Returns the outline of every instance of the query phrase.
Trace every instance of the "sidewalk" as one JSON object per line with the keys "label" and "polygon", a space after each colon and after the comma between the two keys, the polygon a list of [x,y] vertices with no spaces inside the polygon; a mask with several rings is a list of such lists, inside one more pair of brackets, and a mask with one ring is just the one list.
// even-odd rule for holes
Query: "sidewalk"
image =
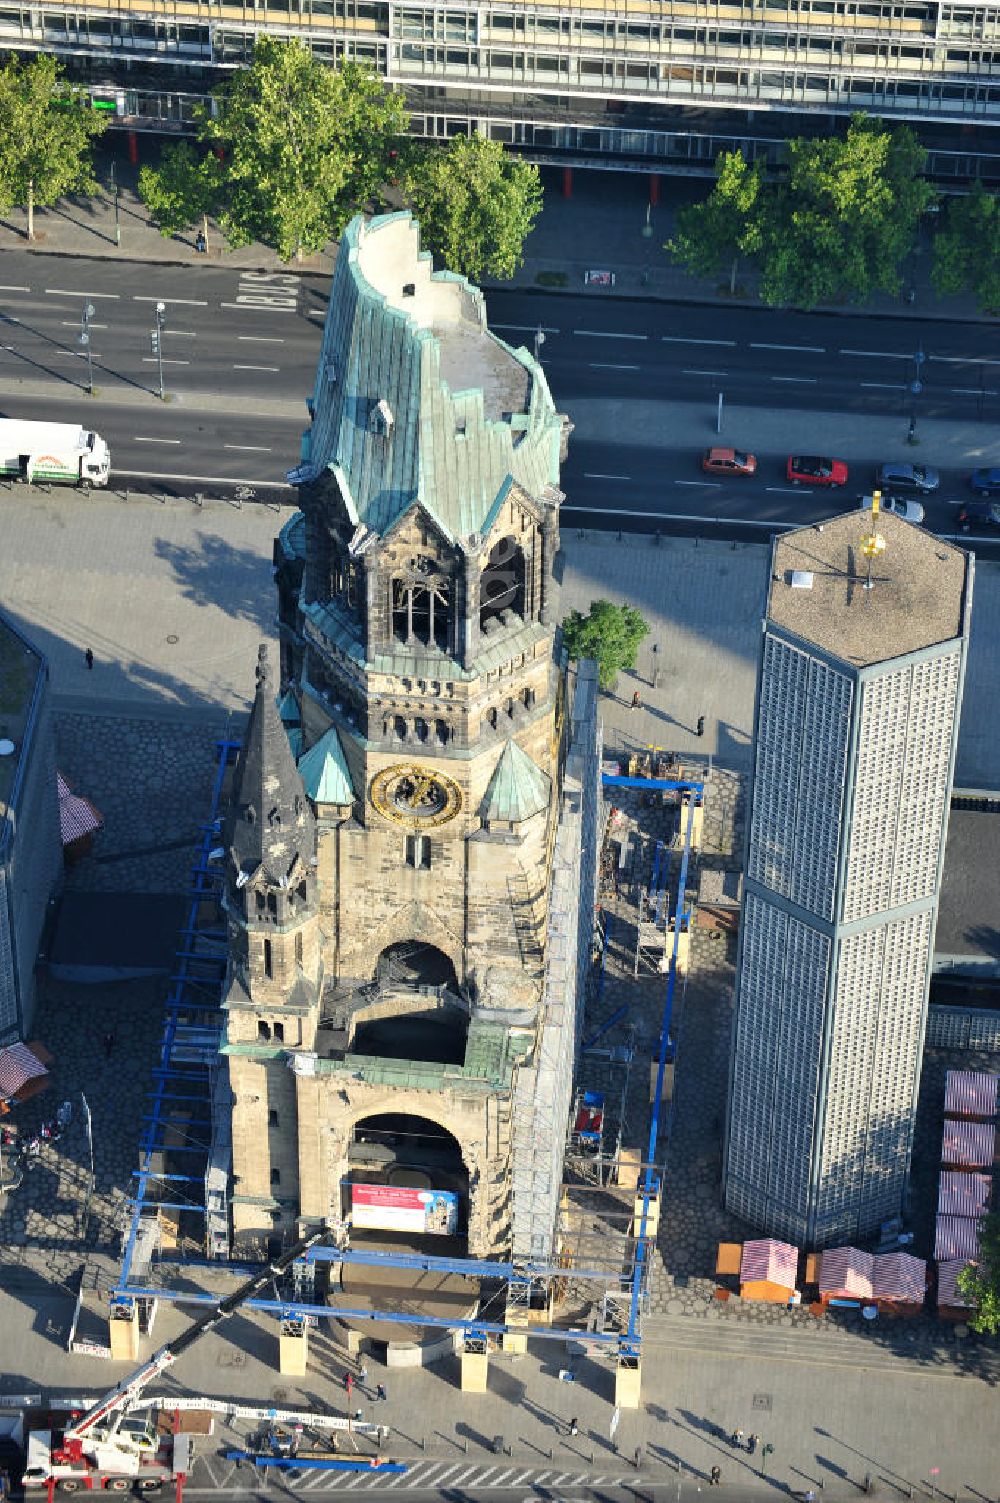
{"label": "sidewalk", "polygon": [[[483,279],[483,286],[566,292],[603,300],[625,298],[730,306],[727,278],[703,280],[690,277],[671,263],[662,247],[672,232],[673,208],[702,195],[703,181],[659,175],[660,204],[651,208],[649,174],[575,169],[572,178],[572,197],[564,197],[562,169],[544,168],[545,208],[526,244],[526,263],[509,283]],[[336,249],[284,264],[272,249],[256,244],[231,251],[215,229],[207,258],[195,251],[195,232],[164,238],[152,224],[136,190],[138,168],[128,163],[124,139],[111,135],[96,154],[96,174],[103,190],[92,198],[67,197],[51,208],[36,211],[36,242],[27,244],[22,210],[13,210],[0,217],[0,251],[18,249],[43,255],[80,256],[169,264],[221,264],[236,268],[330,276]],[[872,317],[924,318],[960,322],[998,323],[980,312],[970,297],[937,300],[930,286],[930,250],[925,238],[904,273],[904,287],[913,287],[913,303],[877,296],[865,310],[852,307],[824,307],[819,312],[867,311]],[[590,270],[613,272],[614,286],[585,286],[584,275]],[[747,293],[736,300],[739,306],[757,306],[746,267],[737,277]],[[116,239],[112,162],[119,186],[120,246]],[[141,157],[155,161],[156,142],[139,137]],[[538,277],[566,277],[564,289],[539,284]]]}

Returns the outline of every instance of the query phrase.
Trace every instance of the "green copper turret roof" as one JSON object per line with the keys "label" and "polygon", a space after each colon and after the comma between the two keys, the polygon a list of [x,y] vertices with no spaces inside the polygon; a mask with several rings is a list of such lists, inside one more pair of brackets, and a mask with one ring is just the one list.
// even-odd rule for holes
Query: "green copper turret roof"
{"label": "green copper turret roof", "polygon": [[306,468],[316,475],[327,468],[335,475],[351,520],[383,535],[418,501],[452,542],[483,532],[498,498],[513,481],[535,498],[558,484],[560,425],[542,369],[525,348],[516,351],[488,331],[483,294],[464,279],[446,271],[434,272],[430,255],[419,248],[419,229],[408,213],[354,219],[344,233],[337,259],[313,401],[314,420],[305,445]]}
{"label": "green copper turret roof", "polygon": [[481,808],[481,816],[488,821],[520,822],[548,808],[551,780],[513,740],[509,740],[494,771]]}
{"label": "green copper turret roof", "polygon": [[336,729],[331,726],[314,746],[301,757],[297,768],[309,797],[316,803],[347,805],[352,803],[355,796],[350,774],[341,743]]}

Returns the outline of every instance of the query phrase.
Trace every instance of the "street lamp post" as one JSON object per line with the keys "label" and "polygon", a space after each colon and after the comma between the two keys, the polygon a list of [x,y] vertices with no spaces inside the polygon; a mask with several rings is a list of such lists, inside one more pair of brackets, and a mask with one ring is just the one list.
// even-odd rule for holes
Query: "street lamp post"
{"label": "street lamp post", "polygon": [[164,388],[162,349],[162,338],[165,320],[165,303],[160,301],[156,303],[155,311],[156,325],[150,334],[152,353],[157,357],[158,373],[159,400],[164,401]]}
{"label": "street lamp post", "polygon": [[918,346],[914,356],[914,365],[915,375],[910,384],[911,404],[911,413],[907,439],[907,443],[914,444],[919,442],[916,432],[916,400],[922,390],[921,370],[926,357],[922,349],[922,342],[918,342]]}
{"label": "street lamp post", "polygon": [[93,396],[93,364],[92,347],[90,327],[90,320],[95,312],[94,305],[88,302],[83,307],[81,322],[81,331],[79,337],[79,342],[86,352],[88,363],[88,393]]}
{"label": "street lamp post", "polygon": [[111,179],[114,192],[115,232],[115,245],[120,248],[121,242],[120,211],[119,203],[120,187],[117,179],[116,162],[112,159],[111,168]]}

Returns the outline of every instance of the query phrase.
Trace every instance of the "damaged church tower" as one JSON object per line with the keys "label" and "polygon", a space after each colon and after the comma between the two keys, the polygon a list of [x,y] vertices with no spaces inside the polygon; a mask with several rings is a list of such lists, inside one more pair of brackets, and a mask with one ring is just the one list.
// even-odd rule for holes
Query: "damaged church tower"
{"label": "damaged church tower", "polygon": [[558,548],[559,468],[568,435],[537,361],[489,333],[482,293],[420,252],[417,226],[405,212],[350,224],[340,247],[301,467],[292,474],[302,506],[276,542],[283,696],[261,651],[256,698],[236,776],[226,832],[230,973],[225,1040],[233,1098],[233,1233],[237,1250],[316,1224],[463,1235],[472,1256],[519,1250],[550,1253],[590,939],[596,865],[597,744],[594,691],[569,747],[562,711],[564,678],[554,659],[554,561]]}

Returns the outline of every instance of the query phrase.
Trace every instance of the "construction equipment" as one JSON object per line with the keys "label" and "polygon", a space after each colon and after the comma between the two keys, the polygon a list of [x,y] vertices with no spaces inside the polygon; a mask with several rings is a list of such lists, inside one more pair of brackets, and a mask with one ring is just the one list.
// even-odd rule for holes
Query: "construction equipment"
{"label": "construction equipment", "polygon": [[166,1345],[83,1414],[71,1414],[71,1422],[63,1428],[30,1431],[23,1482],[25,1490],[47,1489],[50,1500],[54,1491],[94,1490],[156,1492],[169,1480],[176,1484],[178,1501],[193,1460],[193,1435],[175,1426],[175,1433],[162,1433],[151,1410],[159,1406],[173,1413],[195,1410],[304,1424],[325,1429],[343,1428],[380,1438],[380,1427],[337,1417],[293,1414],[226,1401],[203,1399],[144,1399],[146,1387],[204,1335],[282,1275],[325,1234],[318,1230],[239,1286],[173,1342]]}

